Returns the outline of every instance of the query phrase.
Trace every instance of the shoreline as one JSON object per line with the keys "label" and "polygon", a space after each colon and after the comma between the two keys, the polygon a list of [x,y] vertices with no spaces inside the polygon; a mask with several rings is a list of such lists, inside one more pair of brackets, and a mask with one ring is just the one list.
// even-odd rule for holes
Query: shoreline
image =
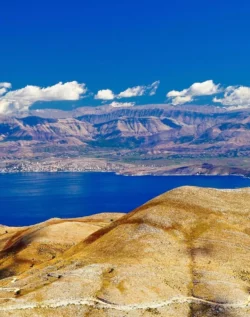
{"label": "shoreline", "polygon": [[141,177],[145,176],[164,177],[193,177],[197,176],[214,177],[241,177],[249,179],[250,177],[244,174],[212,174],[202,173],[196,174],[198,173],[192,174],[193,173],[188,174],[170,173],[169,174],[165,173],[160,174],[150,173],[140,173],[136,174],[136,173],[131,174],[116,172],[117,171],[96,170],[74,171],[70,171],[67,170],[63,171],[18,171],[4,172],[0,172],[0,177],[1,175],[32,174],[67,174],[71,173],[73,174],[100,173],[105,173],[114,174],[118,176],[131,177]]}
{"label": "shoreline", "polygon": [[24,173],[0,174],[0,182],[1,192],[0,197],[2,213],[0,223],[4,225],[14,227],[27,226],[42,222],[52,218],[76,218],[93,215],[102,212],[118,212],[127,213],[150,200],[164,193],[180,187],[191,186],[204,188],[227,189],[250,188],[250,179],[239,175],[164,175],[138,175],[143,177],[125,177],[126,175],[117,174],[113,172],[105,173],[96,172],[74,173],[65,172],[55,173],[30,173]]}
{"label": "shoreline", "polygon": [[169,161],[165,160],[154,160],[146,162],[142,162],[132,161],[128,162],[119,160],[109,160],[102,158],[80,157],[78,158],[67,158],[63,159],[55,158],[50,158],[39,160],[24,159],[20,160],[5,160],[0,163],[0,174],[27,173],[86,173],[91,172],[110,173],[114,173],[118,175],[131,176],[175,176],[179,175],[182,176],[186,175],[189,176],[202,175],[229,176],[233,175],[246,177],[250,177],[250,162],[247,161],[240,165],[238,161],[230,161],[210,160],[206,159],[202,160],[181,160],[177,161],[173,160]]}

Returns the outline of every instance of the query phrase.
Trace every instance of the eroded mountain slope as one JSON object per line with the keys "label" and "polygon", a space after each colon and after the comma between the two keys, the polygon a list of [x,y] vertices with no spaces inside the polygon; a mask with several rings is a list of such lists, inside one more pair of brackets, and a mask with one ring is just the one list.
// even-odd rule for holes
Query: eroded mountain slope
{"label": "eroded mountain slope", "polygon": [[148,158],[147,154],[152,150],[163,156],[182,155],[184,149],[187,157],[193,157],[192,153],[195,152],[195,156],[204,157],[204,152],[209,156],[218,157],[245,156],[249,155],[249,136],[250,132],[249,113],[247,109],[228,111],[222,108],[200,106],[175,107],[168,105],[149,105],[127,108],[99,107],[81,108],[74,112],[59,112],[57,117],[51,114],[51,110],[34,111],[14,117],[0,116],[0,136],[1,158],[15,159],[20,157],[29,159],[31,150],[33,155],[39,157],[55,156],[64,153],[74,155],[82,155],[83,151],[92,154],[93,150],[103,156],[103,149],[111,149],[116,153],[123,149],[137,155],[143,155],[142,158]]}

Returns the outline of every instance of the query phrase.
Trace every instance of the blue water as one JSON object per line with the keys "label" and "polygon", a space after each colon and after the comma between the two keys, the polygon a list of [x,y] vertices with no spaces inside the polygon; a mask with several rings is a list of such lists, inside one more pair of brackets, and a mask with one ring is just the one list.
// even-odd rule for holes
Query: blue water
{"label": "blue water", "polygon": [[4,174],[0,175],[0,224],[10,225],[14,226],[27,225],[43,221],[53,217],[59,217],[63,218],[72,217],[78,217],[103,212],[128,212],[144,203],[150,199],[164,192],[179,186],[188,185],[193,185],[205,187],[226,188],[237,188],[250,186],[250,179],[234,176],[223,177],[213,176],[150,176],[130,177],[120,176],[110,173],[28,173],[26,174]]}

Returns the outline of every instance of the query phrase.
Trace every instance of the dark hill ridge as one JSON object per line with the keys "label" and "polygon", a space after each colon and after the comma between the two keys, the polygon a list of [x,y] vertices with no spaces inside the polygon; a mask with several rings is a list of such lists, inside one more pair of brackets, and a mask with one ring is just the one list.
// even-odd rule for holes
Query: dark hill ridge
{"label": "dark hill ridge", "polygon": [[[117,214],[115,219],[110,214],[69,221],[51,220],[40,225],[41,231],[37,230],[39,224],[20,233],[20,227],[14,235],[16,240],[25,242],[21,251],[14,248],[19,246],[13,242],[13,232],[7,239],[3,233],[4,244],[12,249],[1,262],[2,268],[8,265],[15,273],[0,280],[0,317],[15,316],[77,316],[102,317],[106,316],[119,317],[123,316],[138,317],[162,316],[169,317],[250,317],[250,271],[249,267],[250,247],[250,189],[224,190],[217,190],[209,188],[181,187],[159,196],[128,214],[123,216]],[[36,262],[31,268],[25,261],[30,255],[31,249],[37,255]],[[69,247],[65,245],[66,227],[69,233],[71,243],[76,240],[76,244]],[[47,245],[43,254],[38,252],[43,243]],[[102,226],[99,230],[91,228],[96,222]],[[55,258],[49,253],[48,244],[52,246]],[[15,259],[23,260],[15,268]],[[61,243],[61,249],[56,251],[57,242]]]}

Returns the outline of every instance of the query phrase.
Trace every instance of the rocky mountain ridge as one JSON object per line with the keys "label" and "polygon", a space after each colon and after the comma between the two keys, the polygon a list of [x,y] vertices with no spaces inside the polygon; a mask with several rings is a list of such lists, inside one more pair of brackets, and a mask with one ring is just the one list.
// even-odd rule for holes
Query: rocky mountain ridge
{"label": "rocky mountain ridge", "polygon": [[161,160],[190,159],[199,159],[206,163],[211,159],[230,158],[248,158],[250,154],[250,110],[243,109],[232,111],[217,107],[195,106],[175,107],[167,105],[150,105],[148,106],[138,106],[127,108],[114,108],[105,106],[93,108],[82,108],[69,112],[44,110],[34,111],[14,117],[0,116],[0,158],[10,160],[30,158],[42,159],[50,157],[96,157],[116,161],[122,161],[127,160],[131,163],[138,161],[156,162]]}

